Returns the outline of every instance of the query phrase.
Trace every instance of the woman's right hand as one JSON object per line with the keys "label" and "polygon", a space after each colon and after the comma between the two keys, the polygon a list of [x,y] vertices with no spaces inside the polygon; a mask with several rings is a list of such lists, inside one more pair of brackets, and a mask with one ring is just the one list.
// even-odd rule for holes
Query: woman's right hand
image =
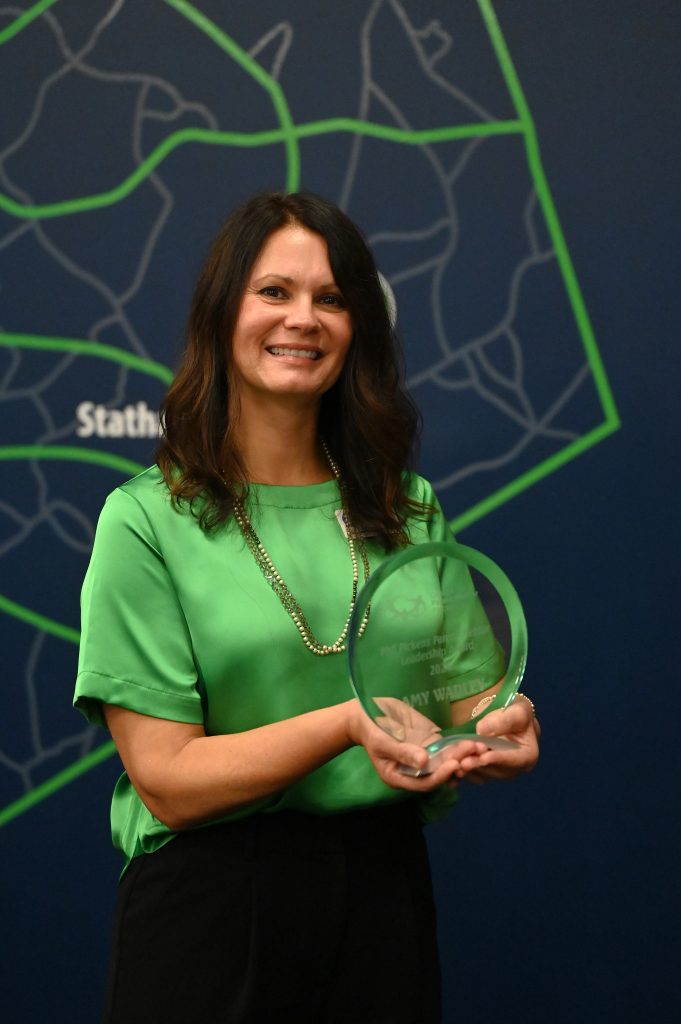
{"label": "woman's right hand", "polygon": [[377,698],[376,702],[384,715],[374,721],[355,699],[347,704],[349,737],[352,743],[363,746],[380,778],[390,787],[415,792],[429,792],[444,784],[456,785],[463,758],[481,754],[488,749],[486,744],[471,739],[445,749],[439,754],[435,765],[429,765],[429,755],[424,747],[439,738],[441,731],[433,722],[404,702],[393,698]]}

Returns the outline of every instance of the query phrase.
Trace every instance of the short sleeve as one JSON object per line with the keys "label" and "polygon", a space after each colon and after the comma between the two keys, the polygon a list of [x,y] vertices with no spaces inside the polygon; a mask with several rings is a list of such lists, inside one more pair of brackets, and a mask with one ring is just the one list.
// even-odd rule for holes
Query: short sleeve
{"label": "short sleeve", "polygon": [[410,473],[406,475],[407,492],[410,498],[422,507],[423,511],[410,519],[409,526],[409,535],[412,543],[451,541],[455,538],[439,501],[431,484],[425,479],[419,475]]}
{"label": "short sleeve", "polygon": [[194,724],[202,723],[203,717],[190,635],[179,600],[148,514],[134,496],[119,488],[110,495],[100,515],[91,559],[82,588],[81,603],[82,630],[74,704],[92,723],[105,726],[100,704],[112,703],[146,715]]}

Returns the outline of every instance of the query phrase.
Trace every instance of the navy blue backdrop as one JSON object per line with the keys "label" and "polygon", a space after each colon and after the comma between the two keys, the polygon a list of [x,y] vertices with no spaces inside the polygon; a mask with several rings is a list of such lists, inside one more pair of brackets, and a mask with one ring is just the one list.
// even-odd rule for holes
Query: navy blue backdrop
{"label": "navy blue backdrop", "polygon": [[0,837],[3,945],[0,1010],[8,1022],[97,1020],[118,862],[108,837],[108,800],[119,766],[69,708],[75,664],[79,590],[98,509],[108,491],[152,456],[142,408],[154,411],[178,350],[193,275],[219,220],[235,201],[256,188],[303,185],[337,199],[362,226],[395,293],[411,385],[426,415],[421,469],[433,479],[462,540],[494,556],[512,577],[526,605],[531,647],[527,680],[544,728],[543,758],[535,774],[507,785],[463,788],[457,811],[429,832],[439,906],[448,1024],[475,1013],[521,1023],[678,1021],[681,1007],[675,926],[679,913],[675,657],[679,491],[675,478],[679,429],[677,190],[680,13],[677,2],[495,0],[311,3],[154,0],[143,6],[108,0],[39,3],[19,32],[19,6],[0,10],[0,75],[6,100],[0,120],[0,619],[6,670],[0,694]]}

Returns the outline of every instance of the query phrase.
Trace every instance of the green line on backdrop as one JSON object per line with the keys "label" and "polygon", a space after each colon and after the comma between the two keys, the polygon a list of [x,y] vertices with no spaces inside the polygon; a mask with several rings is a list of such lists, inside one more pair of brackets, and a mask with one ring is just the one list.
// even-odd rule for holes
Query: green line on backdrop
{"label": "green line on backdrop", "polygon": [[[114,743],[108,741],[89,754],[79,759],[0,811],[0,828],[117,752]],[[123,471],[127,475],[136,473],[144,468],[140,464],[109,453],[77,448],[37,446],[16,446],[0,448],[0,459],[21,459],[26,458],[70,460],[92,463]],[[75,629],[23,606],[0,594],[0,611],[58,638],[75,644],[79,643],[79,632]]]}
{"label": "green line on backdrop", "polygon": [[174,8],[197,27],[263,87],[270,97],[282,128],[287,160],[286,187],[289,192],[297,191],[300,183],[300,156],[298,143],[293,130],[293,122],[288,104],[284,92],[278,82],[267,73],[264,68],[213,22],[186,0],[164,0],[168,5]]}
{"label": "green line on backdrop", "polygon": [[127,476],[136,475],[143,471],[146,467],[130,459],[108,452],[72,446],[28,445],[0,446],[0,460],[20,460],[25,459],[71,461],[88,463],[98,465],[119,471]]}
{"label": "green line on backdrop", "polygon": [[98,765],[117,752],[112,741],[107,741],[90,753],[79,759],[0,811],[0,828],[19,815],[25,812],[66,785]]}
{"label": "green line on backdrop", "polygon": [[49,337],[35,335],[12,333],[0,333],[0,346],[41,350],[46,351],[63,351],[113,361],[139,372],[157,378],[167,385],[173,378],[173,372],[165,365],[108,344],[78,339]]}
{"label": "green line on backdrop", "polygon": [[[288,191],[295,191],[300,185],[300,153],[291,115],[285,95],[280,85],[244,50],[228,35],[206,16],[186,0],[163,0],[167,5],[172,7],[186,19],[191,22],[239,65],[269,94],[281,126],[281,136],[277,141],[284,142],[287,158],[286,186]],[[55,0],[41,0],[13,21],[0,34],[0,44],[7,42],[57,1]],[[58,216],[65,212],[80,212],[79,207],[73,207],[68,203],[52,204],[42,208],[50,211],[42,216]],[[12,215],[21,216],[21,204],[16,204],[7,197],[2,197],[0,207]],[[101,197],[89,197],[100,201],[89,206],[90,209],[109,204],[101,201]],[[122,197],[117,194],[109,202],[115,202]],[[55,206],[64,207],[58,212],[51,212]],[[104,193],[106,197],[118,192],[112,189],[112,193]]]}
{"label": "green line on backdrop", "polygon": [[542,164],[535,126],[517,74],[490,0],[478,0],[479,7],[523,129],[528,161],[548,230],[554,246],[578,329],[589,361],[610,433],[620,427],[620,420],[578,282]]}
{"label": "green line on backdrop", "polygon": [[[151,152],[128,177],[111,189],[88,196],[42,204],[22,204],[0,192],[0,208],[10,215],[27,220],[41,220],[70,215],[110,206],[124,199],[144,182],[153,171],[176,149],[184,145],[195,143],[210,145],[256,148],[281,142],[288,137],[288,130],[274,129],[257,132],[232,132],[198,128],[187,128],[172,133]],[[522,126],[519,120],[478,123],[418,130],[407,130],[388,125],[377,124],[351,118],[334,118],[294,126],[289,131],[297,138],[306,138],[335,133],[357,134],[406,145],[419,145],[479,137],[486,137],[522,133]]]}
{"label": "green line on backdrop", "polygon": [[79,631],[34,611],[25,606],[19,604],[0,594],[0,611],[12,616],[36,628],[77,645],[80,639]]}
{"label": "green line on backdrop", "polygon": [[507,120],[487,122],[476,122],[458,125],[436,127],[423,129],[405,129],[390,125],[382,124],[349,117],[338,117],[306,123],[296,126],[296,135],[300,138],[304,138],[333,133],[349,133],[366,136],[406,145],[419,145],[444,142],[470,138],[522,133],[522,123],[518,120]]}
{"label": "green line on backdrop", "polygon": [[450,521],[453,532],[459,532],[508,502],[514,497],[572,460],[603,440],[619,428],[617,423],[605,422],[498,490]]}
{"label": "green line on backdrop", "polygon": [[24,12],[2,30],[0,32],[0,45],[4,44],[18,34],[58,0],[42,0]]}
{"label": "green line on backdrop", "polygon": [[[110,360],[168,383],[172,380],[172,371],[164,365],[106,344],[77,339],[45,337],[24,334],[2,333],[0,337],[0,345],[46,351],[61,351]],[[144,467],[138,463],[114,454],[90,449],[62,446],[0,446],[0,460],[37,459],[81,461],[120,471],[127,476],[140,472]],[[106,743],[90,754],[71,765],[0,811],[0,827],[35,805],[113,754],[115,750],[113,743]],[[78,644],[80,633],[75,629],[23,606],[0,594],[0,611],[33,627],[65,641]]]}

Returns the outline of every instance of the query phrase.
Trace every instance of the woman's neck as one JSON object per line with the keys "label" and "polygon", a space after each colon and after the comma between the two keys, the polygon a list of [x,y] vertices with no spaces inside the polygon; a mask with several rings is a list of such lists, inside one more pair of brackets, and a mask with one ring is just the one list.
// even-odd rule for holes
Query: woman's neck
{"label": "woman's neck", "polygon": [[240,414],[235,439],[250,482],[290,486],[320,483],[331,479],[333,475],[324,454],[317,435],[317,420],[316,409],[311,415],[309,410],[277,409],[256,416]]}

